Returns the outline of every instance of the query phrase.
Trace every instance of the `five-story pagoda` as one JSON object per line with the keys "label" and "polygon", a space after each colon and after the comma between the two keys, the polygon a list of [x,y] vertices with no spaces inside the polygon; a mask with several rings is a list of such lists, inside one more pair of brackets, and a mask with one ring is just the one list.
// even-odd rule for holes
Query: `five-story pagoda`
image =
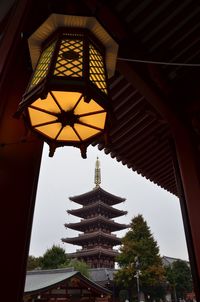
{"label": "five-story pagoda", "polygon": [[119,252],[112,247],[121,244],[121,239],[116,236],[112,232],[121,230],[127,228],[128,225],[116,222],[112,219],[126,214],[127,212],[115,208],[112,206],[125,201],[125,199],[114,195],[104,190],[100,186],[101,181],[100,164],[99,160],[97,157],[95,171],[95,187],[93,190],[78,196],[70,197],[70,200],[83,206],[81,208],[67,211],[70,214],[82,218],[80,222],[65,224],[65,227],[83,232],[83,233],[76,237],[62,239],[63,242],[81,246],[83,248],[73,253],[69,254],[70,257],[84,261],[92,268],[98,268],[102,267],[107,268],[114,268],[115,258]]}

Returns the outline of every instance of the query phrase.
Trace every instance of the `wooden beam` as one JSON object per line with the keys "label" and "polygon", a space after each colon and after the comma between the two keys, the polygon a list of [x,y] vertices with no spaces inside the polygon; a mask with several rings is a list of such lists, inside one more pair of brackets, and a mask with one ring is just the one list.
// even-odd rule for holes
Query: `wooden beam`
{"label": "wooden beam", "polygon": [[160,115],[165,121],[169,123],[170,126],[177,126],[177,123],[180,124],[177,118],[165,100],[160,97],[150,85],[136,72],[131,64],[127,62],[122,61],[118,61],[117,64],[117,68],[121,74],[123,74],[126,79],[131,83],[134,88],[139,90],[140,92],[146,99],[151,105]]}

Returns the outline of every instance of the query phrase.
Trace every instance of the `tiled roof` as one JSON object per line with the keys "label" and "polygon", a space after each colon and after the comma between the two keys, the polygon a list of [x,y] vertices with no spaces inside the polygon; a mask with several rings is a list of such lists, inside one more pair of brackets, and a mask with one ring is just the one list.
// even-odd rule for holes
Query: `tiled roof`
{"label": "tiled roof", "polygon": [[27,272],[24,293],[27,294],[35,293],[39,292],[44,291],[50,288],[54,288],[61,283],[75,276],[79,279],[83,281],[86,286],[94,287],[96,291],[108,293],[111,293],[106,289],[98,285],[91,280],[82,275],[80,272],[74,271],[73,272],[73,268],[65,268],[63,269],[41,270],[31,271]]}
{"label": "tiled roof", "polygon": [[27,272],[26,280],[25,285],[25,293],[33,292],[46,289],[54,285],[70,278],[73,276],[77,275],[77,271],[71,271],[67,269],[59,269],[57,270],[40,270]]}
{"label": "tiled roof", "polygon": [[96,232],[81,234],[79,234],[79,236],[68,238],[63,238],[62,241],[65,242],[82,246],[84,242],[90,242],[93,240],[97,241],[98,238],[102,240],[103,241],[109,242],[112,245],[118,245],[121,243],[121,239],[117,237],[117,236],[113,234],[109,234],[102,231],[98,231]]}
{"label": "tiled roof", "polygon": [[106,249],[101,247],[97,247],[95,248],[87,249],[83,250],[85,249],[78,250],[74,253],[69,253],[68,256],[71,257],[78,257],[94,255],[96,256],[99,255],[104,255],[108,256],[115,257],[118,255],[118,250],[110,249]]}
{"label": "tiled roof", "polygon": [[89,270],[90,272],[90,276],[93,281],[98,283],[99,282],[104,282],[108,280],[113,281],[115,272],[117,272],[117,269],[105,268],[94,268]]}
{"label": "tiled roof", "polygon": [[90,191],[83,194],[71,197],[69,199],[75,202],[80,204],[85,205],[89,204],[92,201],[90,200],[94,201],[99,200],[104,202],[108,204],[109,205],[114,205],[122,202],[125,201],[125,198],[122,198],[118,196],[112,194],[106,191],[100,187],[95,187],[94,189]]}
{"label": "tiled roof", "polygon": [[[111,230],[112,231],[116,231],[128,228],[129,226],[129,225],[118,223],[113,220],[105,218],[104,216],[99,215],[92,218],[86,219],[84,219],[79,222],[75,223],[71,223],[65,224],[65,227],[80,231],[84,231],[85,228],[92,225],[97,223],[103,227],[108,226]],[[99,227],[100,229],[100,226]]]}
{"label": "tiled roof", "polygon": [[189,261],[184,260],[177,258],[176,258],[165,256],[162,257],[162,262],[164,266],[169,266],[173,264],[174,262],[179,260],[184,261],[189,265]]}
{"label": "tiled roof", "polygon": [[89,210],[94,210],[92,209],[98,210],[99,208],[102,209],[106,210],[110,217],[111,218],[113,218],[121,216],[127,214],[127,211],[120,210],[108,205],[101,201],[97,201],[95,202],[78,209],[69,210],[67,211],[68,213],[78,217],[85,218],[86,218]]}

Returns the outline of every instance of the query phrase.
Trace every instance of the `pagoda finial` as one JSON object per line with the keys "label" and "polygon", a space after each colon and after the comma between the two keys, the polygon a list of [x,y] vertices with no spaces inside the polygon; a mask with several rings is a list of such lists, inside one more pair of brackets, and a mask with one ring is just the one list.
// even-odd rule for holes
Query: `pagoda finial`
{"label": "pagoda finial", "polygon": [[98,187],[99,187],[101,182],[101,178],[100,163],[98,156],[97,158],[95,168],[95,173],[94,182],[97,188]]}

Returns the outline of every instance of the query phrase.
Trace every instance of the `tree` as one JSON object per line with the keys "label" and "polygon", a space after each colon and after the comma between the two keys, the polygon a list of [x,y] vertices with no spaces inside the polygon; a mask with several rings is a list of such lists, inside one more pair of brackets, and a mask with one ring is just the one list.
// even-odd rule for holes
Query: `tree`
{"label": "tree", "polygon": [[67,267],[73,267],[74,269],[75,270],[80,272],[80,273],[88,278],[90,277],[89,271],[89,267],[88,266],[85,262],[74,259],[73,259],[68,263]]}
{"label": "tree", "polygon": [[173,297],[174,295],[174,300],[176,300],[180,298],[185,298],[186,294],[187,293],[192,291],[193,284],[192,283],[192,277],[190,268],[186,262],[182,260],[178,260],[173,262],[170,266],[166,267],[166,277],[172,289]]}
{"label": "tree", "polygon": [[[159,248],[150,231],[150,229],[147,224],[142,215],[138,215],[131,220],[130,230],[126,234],[122,240],[122,244],[120,248],[120,253],[117,259],[120,268],[116,274],[115,279],[117,284],[126,289],[129,289],[131,296],[137,296],[137,280],[139,281],[139,285],[140,289],[146,296],[150,296],[151,299],[160,298],[164,295],[164,290],[162,284],[164,281],[164,269],[162,265],[162,261],[159,252]],[[138,278],[136,281],[136,276]]]}
{"label": "tree", "polygon": [[37,257],[30,255],[28,256],[27,265],[27,270],[30,271],[36,269],[40,269],[41,265],[41,261],[42,257]]}
{"label": "tree", "polygon": [[52,248],[48,249],[47,250],[44,254],[41,260],[41,268],[44,269],[55,269],[67,264],[70,261],[67,261],[67,256],[66,258],[65,250],[59,246],[53,245]]}

